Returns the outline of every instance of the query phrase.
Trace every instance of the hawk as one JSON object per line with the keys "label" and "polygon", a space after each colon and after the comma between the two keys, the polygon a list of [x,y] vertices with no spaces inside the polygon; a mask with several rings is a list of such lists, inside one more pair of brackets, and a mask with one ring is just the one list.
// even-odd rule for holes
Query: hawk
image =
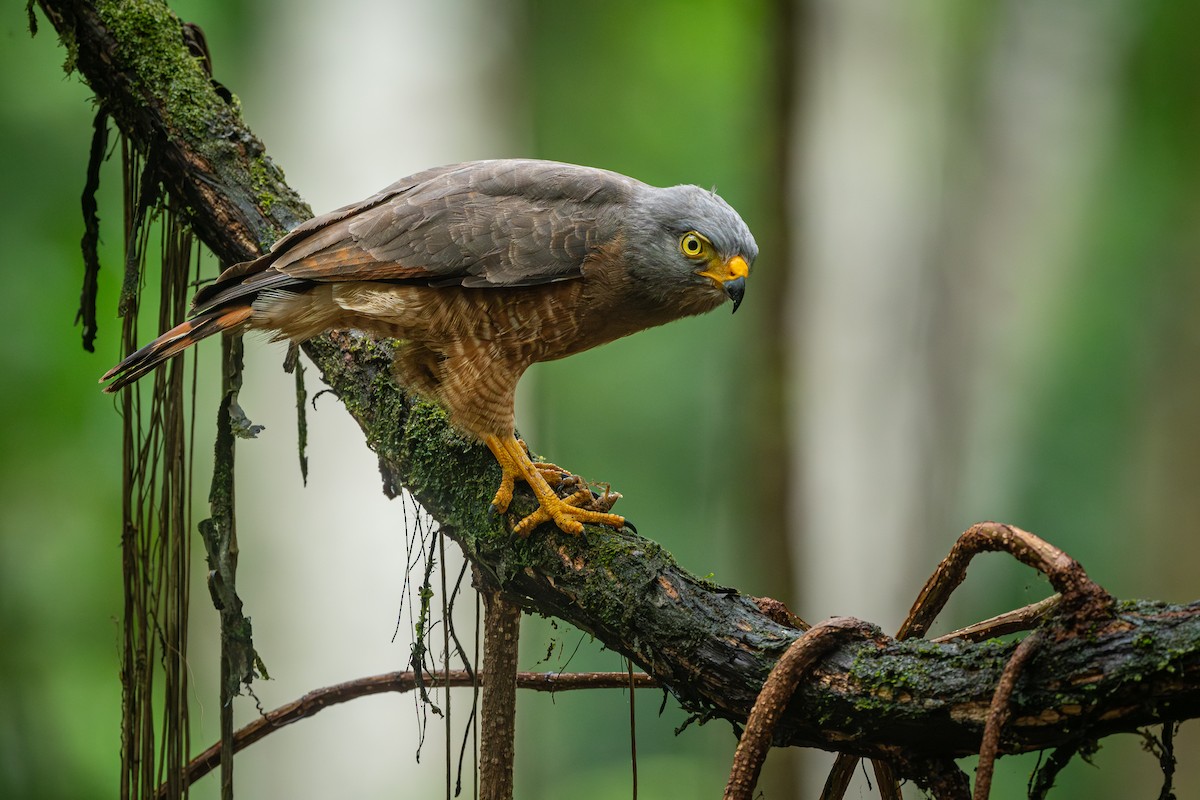
{"label": "hawk", "polygon": [[109,393],[129,384],[198,341],[221,331],[267,330],[278,340],[303,341],[333,329],[354,329],[398,340],[394,366],[397,379],[411,390],[442,405],[454,427],[486,444],[499,463],[502,477],[492,507],[506,513],[517,479],[529,484],[540,508],[517,523],[513,532],[523,536],[550,520],[566,533],[580,534],[584,523],[623,527],[622,516],[593,508],[586,488],[562,499],[550,484],[563,476],[556,466],[534,462],[514,431],[514,392],[521,375],[533,363],[566,357],[641,330],[714,309],[728,300],[737,311],[758,246],[743,219],[717,193],[689,184],[660,189],[611,171],[548,161],[512,159],[470,162],[434,168],[403,179],[368,198],[305,222],[281,238],[265,256],[232,266],[195,295],[191,317],[124,359],[103,376]]}

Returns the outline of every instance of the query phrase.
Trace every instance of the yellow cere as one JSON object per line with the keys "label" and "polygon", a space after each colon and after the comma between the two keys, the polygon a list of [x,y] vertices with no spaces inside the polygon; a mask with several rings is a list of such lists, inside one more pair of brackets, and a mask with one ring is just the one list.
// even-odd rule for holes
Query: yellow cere
{"label": "yellow cere", "polygon": [[726,282],[734,279],[747,277],[749,273],[749,265],[742,256],[737,255],[722,263],[714,261],[708,269],[699,273],[722,285]]}
{"label": "yellow cere", "polygon": [[735,279],[748,277],[749,273],[749,265],[742,256],[738,255],[732,258],[725,264],[731,277]]}

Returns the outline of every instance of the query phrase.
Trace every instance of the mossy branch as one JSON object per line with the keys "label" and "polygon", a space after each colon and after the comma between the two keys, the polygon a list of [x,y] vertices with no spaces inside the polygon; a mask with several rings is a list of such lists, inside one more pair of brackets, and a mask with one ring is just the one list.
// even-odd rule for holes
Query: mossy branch
{"label": "mossy branch", "polygon": [[[778,614],[768,615],[754,599],[690,575],[659,544],[631,533],[592,528],[577,539],[544,527],[527,539],[514,538],[487,509],[500,472],[487,450],[456,435],[438,409],[409,399],[391,377],[389,344],[342,332],[310,341],[304,348],[365,432],[367,444],[378,454],[386,493],[405,487],[435,516],[488,581],[531,610],[560,617],[595,635],[608,647],[629,656],[698,714],[740,722],[746,718],[772,665],[801,633]],[[69,52],[68,64],[79,71],[124,133],[144,152],[157,152],[165,184],[175,202],[188,208],[195,232],[228,264],[253,258],[282,232],[311,214],[238,115],[237,103],[223,99],[185,44],[180,23],[160,1],[37,0]],[[775,732],[775,744],[807,745],[888,759],[900,764],[977,752],[989,704],[1012,646],[991,641],[973,645],[900,642],[881,637],[837,647],[803,683]],[[1001,744],[1003,752],[1067,746],[1146,724],[1200,715],[1200,607],[1128,602],[1117,607],[1116,622],[1084,632],[1060,619],[1045,623],[1042,644],[1013,693],[1013,714]],[[532,497],[520,494],[511,513],[518,516],[532,510]]]}

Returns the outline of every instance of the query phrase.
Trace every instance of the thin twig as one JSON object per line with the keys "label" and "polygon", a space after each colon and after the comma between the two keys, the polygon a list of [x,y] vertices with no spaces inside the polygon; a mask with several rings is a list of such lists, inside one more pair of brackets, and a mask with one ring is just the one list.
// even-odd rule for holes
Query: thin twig
{"label": "thin twig", "polygon": [[[210,551],[212,574],[221,576],[227,594],[236,593],[234,582],[238,558],[236,519],[234,512],[234,478],[236,438],[232,432],[231,406],[237,402],[236,397],[241,384],[242,358],[242,341],[222,333],[222,351],[225,364],[222,386],[222,401],[219,407],[218,431],[214,459],[215,463],[210,496],[213,526],[219,540],[214,552]],[[219,713],[221,737],[220,754],[221,777],[220,788],[222,800],[232,800],[234,793],[233,703],[244,677],[233,665],[244,642],[238,637],[239,623],[243,619],[239,598],[232,603],[220,605],[220,708]]]}
{"label": "thin twig", "polygon": [[[439,568],[441,584],[443,635],[443,645],[442,664],[446,682],[448,683],[451,656],[450,643],[451,618],[452,608],[447,586],[446,563],[445,534],[439,531],[438,536],[439,557],[440,563]],[[444,737],[445,777],[445,800],[452,800],[452,776],[453,762],[452,755],[451,692],[447,689],[444,693],[445,714]]]}
{"label": "thin twig", "polygon": [[[472,726],[473,780],[472,800],[479,800],[479,737],[478,712],[482,679],[480,673],[482,605],[482,598],[478,590],[475,594],[475,616],[474,637],[475,643],[473,669],[470,671],[472,691],[472,713],[474,717],[474,722]],[[518,673],[518,683],[521,677]]]}
{"label": "thin twig", "polygon": [[844,753],[839,753],[828,775],[819,800],[842,800],[860,760],[857,756]]}
{"label": "thin twig", "polygon": [[1174,734],[1179,722],[1169,721],[1162,726],[1161,743],[1161,749],[1158,754],[1160,765],[1163,775],[1163,781],[1158,800],[1175,800],[1176,796],[1173,790],[1173,779],[1177,766],[1177,761],[1174,750]]}
{"label": "thin twig", "polygon": [[305,382],[305,368],[299,356],[300,352],[299,347],[293,343],[289,345],[283,364],[284,372],[294,376],[297,422],[297,445],[299,466],[303,485],[307,485],[308,464],[307,449],[308,434],[307,421],[307,392]]}
{"label": "thin twig", "polygon": [[881,759],[872,759],[872,766],[875,774],[881,800],[902,800],[899,782],[891,765]]}
{"label": "thin twig", "polygon": [[1031,776],[1028,794],[1029,800],[1045,800],[1049,791],[1053,787],[1055,779],[1061,771],[1079,751],[1079,746],[1076,744],[1055,749],[1040,768]]}
{"label": "thin twig", "polygon": [[[236,753],[272,733],[300,720],[314,716],[324,709],[359,698],[384,693],[406,693],[414,690],[417,685],[414,672],[404,671],[366,677],[314,690],[293,701],[266,713],[237,731],[233,737],[233,748]],[[627,689],[631,686],[630,676],[624,672],[547,673],[521,672],[516,674],[519,689],[548,692],[611,688]],[[185,785],[190,785],[208,773],[219,763],[220,743],[216,743],[192,759],[186,768]],[[484,683],[483,673],[464,670],[453,670],[446,676],[436,676],[431,684],[437,687],[473,687]],[[634,673],[631,684],[638,689],[659,688],[659,683],[645,673]],[[163,786],[158,795],[163,797]]]}
{"label": "thin twig", "polygon": [[633,663],[631,659],[626,659],[626,664],[628,677],[629,695],[630,736],[632,778],[632,800],[637,800],[638,792],[637,753],[635,699],[636,694],[634,690],[636,688],[634,680]]}
{"label": "thin twig", "polygon": [[1061,595],[1057,593],[1040,601],[973,624],[930,640],[936,643],[961,642],[980,642],[1003,635],[1033,629],[1058,606],[1061,600]]}

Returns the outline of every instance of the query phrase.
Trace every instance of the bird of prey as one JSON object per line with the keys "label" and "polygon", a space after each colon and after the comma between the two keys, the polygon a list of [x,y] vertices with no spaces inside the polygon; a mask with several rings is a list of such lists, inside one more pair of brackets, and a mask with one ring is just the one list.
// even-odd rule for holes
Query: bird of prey
{"label": "bird of prey", "polygon": [[623,527],[623,517],[595,507],[586,488],[562,499],[550,485],[564,474],[552,465],[533,462],[514,432],[514,392],[520,376],[533,363],[561,358],[673,320],[710,311],[729,299],[737,311],[758,246],[743,219],[716,193],[689,184],[660,189],[611,171],[548,161],[511,159],[469,162],[430,169],[401,180],[365,200],[309,220],[282,237],[265,256],[230,267],[195,295],[191,317],[122,361],[102,377],[112,393],[204,338],[223,331],[267,330],[278,340],[302,341],[334,329],[354,329],[398,340],[394,366],[397,379],[411,390],[442,405],[454,427],[486,444],[503,472],[492,506],[505,514],[517,479],[528,483],[540,508],[514,525],[514,533],[524,536],[548,520],[567,533],[580,534],[584,522]]}

